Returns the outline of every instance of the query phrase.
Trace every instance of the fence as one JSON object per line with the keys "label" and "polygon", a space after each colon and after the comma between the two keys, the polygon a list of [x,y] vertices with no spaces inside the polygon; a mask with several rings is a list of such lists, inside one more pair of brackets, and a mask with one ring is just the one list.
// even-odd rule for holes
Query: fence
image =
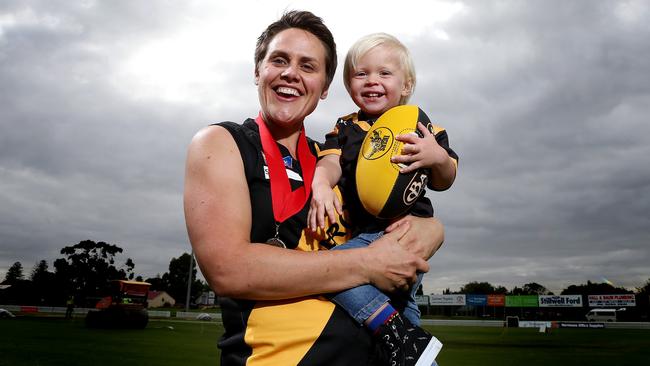
{"label": "fence", "polygon": [[[150,318],[168,318],[191,319],[197,319],[200,315],[205,320],[212,320],[221,321],[221,314],[219,313],[176,312],[174,317],[171,311],[148,310],[148,314]],[[45,315],[52,314],[66,314],[66,307],[31,306],[13,305],[0,305],[0,308],[7,310],[13,313],[36,314],[41,314]],[[85,308],[75,307],[73,313],[75,315],[86,315],[91,308]],[[204,314],[207,314],[207,318]]]}

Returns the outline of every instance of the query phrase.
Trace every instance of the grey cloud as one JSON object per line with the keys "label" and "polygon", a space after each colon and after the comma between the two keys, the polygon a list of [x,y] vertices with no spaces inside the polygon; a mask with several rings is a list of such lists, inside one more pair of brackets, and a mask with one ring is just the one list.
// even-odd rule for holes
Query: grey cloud
{"label": "grey cloud", "polygon": [[[432,33],[400,37],[412,50],[418,73],[418,85],[412,102],[420,104],[432,119],[448,129],[452,145],[461,157],[458,180],[449,192],[429,192],[439,216],[446,225],[446,243],[431,261],[432,270],[425,278],[425,291],[453,290],[472,280],[484,280],[508,287],[536,281],[556,291],[569,284],[606,277],[622,286],[638,286],[649,277],[650,174],[645,163],[650,155],[650,127],[646,118],[650,101],[650,68],[646,60],[650,54],[650,6],[643,2],[538,1],[504,2],[468,2],[463,12],[442,25],[450,41],[439,39]],[[118,243],[136,263],[136,270],[147,276],[164,272],[170,258],[189,250],[182,214],[181,190],[185,149],[192,135],[207,123],[255,116],[258,107],[251,63],[221,62],[220,85],[197,85],[196,100],[176,103],[138,95],[115,86],[115,68],[138,45],[150,39],[173,34],[191,22],[192,5],[159,2],[121,2],[11,1],[0,4],[0,12],[32,19],[19,24],[0,25],[0,198],[0,273],[18,259],[27,268],[40,259],[55,259],[60,248],[87,238]],[[340,82],[340,69],[328,96],[307,122],[307,132],[318,141],[330,129],[336,117],[356,109]]]}

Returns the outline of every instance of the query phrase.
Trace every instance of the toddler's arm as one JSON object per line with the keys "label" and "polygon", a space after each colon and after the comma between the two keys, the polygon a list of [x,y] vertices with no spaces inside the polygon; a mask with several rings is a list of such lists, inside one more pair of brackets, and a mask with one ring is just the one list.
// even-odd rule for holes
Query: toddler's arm
{"label": "toddler's arm", "polygon": [[331,224],[336,223],[336,213],[342,215],[342,205],[332,188],[337,184],[342,174],[338,155],[333,154],[324,156],[317,162],[312,185],[312,198],[308,215],[308,227],[315,231],[317,227],[324,228],[325,224],[325,215],[328,216]]}

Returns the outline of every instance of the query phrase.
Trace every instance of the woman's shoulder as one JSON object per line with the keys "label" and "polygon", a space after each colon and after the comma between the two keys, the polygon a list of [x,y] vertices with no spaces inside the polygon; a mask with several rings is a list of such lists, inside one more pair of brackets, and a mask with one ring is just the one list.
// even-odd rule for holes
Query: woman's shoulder
{"label": "woman's shoulder", "polygon": [[247,119],[244,123],[238,123],[227,121],[211,124],[200,129],[194,136],[191,142],[191,146],[196,145],[207,145],[220,144],[226,141],[230,141],[234,140],[239,143],[243,139],[250,140],[259,135],[255,123],[250,123],[251,119]]}

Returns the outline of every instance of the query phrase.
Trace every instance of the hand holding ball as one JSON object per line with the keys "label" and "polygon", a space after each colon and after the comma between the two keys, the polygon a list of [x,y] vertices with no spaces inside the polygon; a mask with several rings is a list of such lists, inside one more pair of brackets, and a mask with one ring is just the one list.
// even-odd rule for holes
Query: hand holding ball
{"label": "hand holding ball", "polygon": [[422,169],[407,173],[400,173],[400,164],[392,163],[390,158],[401,154],[403,143],[394,138],[398,135],[412,133],[416,133],[421,136],[417,128],[418,121],[423,123],[427,129],[431,130],[431,122],[424,112],[416,105],[404,105],[390,109],[380,116],[367,133],[359,153],[356,171],[356,180],[357,190],[361,203],[368,212],[380,218],[388,219],[397,217],[404,214],[424,192],[428,178],[426,172]]}

